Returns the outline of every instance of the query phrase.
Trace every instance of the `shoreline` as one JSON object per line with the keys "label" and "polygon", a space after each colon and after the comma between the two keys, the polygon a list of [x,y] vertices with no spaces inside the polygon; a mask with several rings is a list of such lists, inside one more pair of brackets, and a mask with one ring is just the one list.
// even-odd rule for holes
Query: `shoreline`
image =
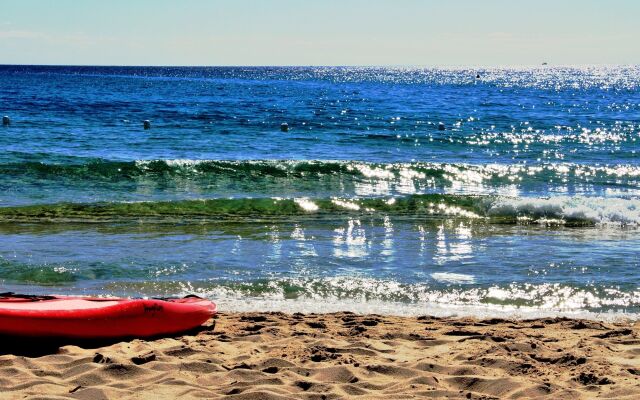
{"label": "shoreline", "polygon": [[417,318],[426,315],[438,318],[463,319],[500,319],[518,321],[523,321],[539,319],[560,319],[587,320],[597,322],[621,324],[632,324],[640,321],[640,313],[635,312],[609,311],[598,312],[583,310],[570,310],[539,309],[533,307],[499,306],[466,305],[439,303],[416,303],[372,300],[364,301],[348,301],[325,298],[314,301],[310,299],[269,300],[260,298],[252,298],[244,301],[237,299],[225,300],[224,294],[220,293],[211,294],[207,293],[202,297],[214,299],[219,308],[231,314],[240,313],[254,313],[315,314],[323,315],[348,312],[358,315],[377,315],[390,317],[411,318]]}
{"label": "shoreline", "polygon": [[113,398],[140,399],[176,398],[296,399],[381,398],[470,398],[475,399],[540,397],[567,398],[637,398],[640,394],[640,321],[610,322],[565,318],[543,318],[524,320],[492,318],[488,319],[442,317],[405,317],[343,312],[327,314],[288,314],[277,312],[220,313],[198,331],[175,337],[100,343],[83,343],[35,348],[21,337],[19,347],[5,341],[0,350],[0,398],[67,398],[90,399]]}

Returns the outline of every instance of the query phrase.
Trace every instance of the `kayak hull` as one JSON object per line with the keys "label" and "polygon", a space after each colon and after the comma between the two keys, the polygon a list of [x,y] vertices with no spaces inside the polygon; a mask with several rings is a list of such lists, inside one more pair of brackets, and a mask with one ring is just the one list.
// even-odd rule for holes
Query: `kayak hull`
{"label": "kayak hull", "polygon": [[212,317],[216,312],[216,305],[208,300],[195,297],[189,297],[182,299],[127,299],[60,296],[30,297],[0,297],[0,335],[57,338],[96,339],[131,337],[146,337],[179,333],[196,328]]}

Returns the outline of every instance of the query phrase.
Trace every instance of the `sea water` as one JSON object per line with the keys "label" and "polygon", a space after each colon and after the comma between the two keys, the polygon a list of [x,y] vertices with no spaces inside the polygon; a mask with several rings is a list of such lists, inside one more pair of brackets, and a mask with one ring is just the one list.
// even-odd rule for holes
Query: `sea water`
{"label": "sea water", "polygon": [[[10,124],[0,128],[0,280],[3,290],[16,292],[145,296],[176,296],[194,293],[217,301],[221,310],[270,310],[319,312],[343,310],[397,314],[501,316],[567,315],[606,318],[638,318],[640,307],[640,66],[482,68],[248,67],[118,67],[0,66],[0,114],[10,116]],[[143,120],[151,121],[151,129],[143,130]]]}

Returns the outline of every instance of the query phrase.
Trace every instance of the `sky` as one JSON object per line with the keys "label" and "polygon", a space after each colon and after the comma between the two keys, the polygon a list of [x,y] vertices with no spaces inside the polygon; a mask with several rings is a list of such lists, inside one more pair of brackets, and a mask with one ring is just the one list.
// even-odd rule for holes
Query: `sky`
{"label": "sky", "polygon": [[366,65],[481,66],[561,64],[640,64],[640,0],[295,0],[0,0],[0,64],[135,65]]}

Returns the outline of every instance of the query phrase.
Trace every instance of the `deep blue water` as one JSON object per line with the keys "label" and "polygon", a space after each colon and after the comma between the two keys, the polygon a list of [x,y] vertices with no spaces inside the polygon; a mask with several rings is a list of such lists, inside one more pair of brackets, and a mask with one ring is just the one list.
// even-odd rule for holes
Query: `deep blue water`
{"label": "deep blue water", "polygon": [[[23,292],[87,293],[129,295],[174,295],[193,292],[213,298],[226,310],[267,308],[294,311],[350,310],[366,312],[497,315],[625,313],[633,318],[640,310],[640,230],[640,67],[547,67],[480,69],[356,68],[245,68],[0,66],[0,114],[10,117],[10,125],[0,128],[0,281],[6,289]],[[149,130],[142,129],[144,119],[152,122]]]}

